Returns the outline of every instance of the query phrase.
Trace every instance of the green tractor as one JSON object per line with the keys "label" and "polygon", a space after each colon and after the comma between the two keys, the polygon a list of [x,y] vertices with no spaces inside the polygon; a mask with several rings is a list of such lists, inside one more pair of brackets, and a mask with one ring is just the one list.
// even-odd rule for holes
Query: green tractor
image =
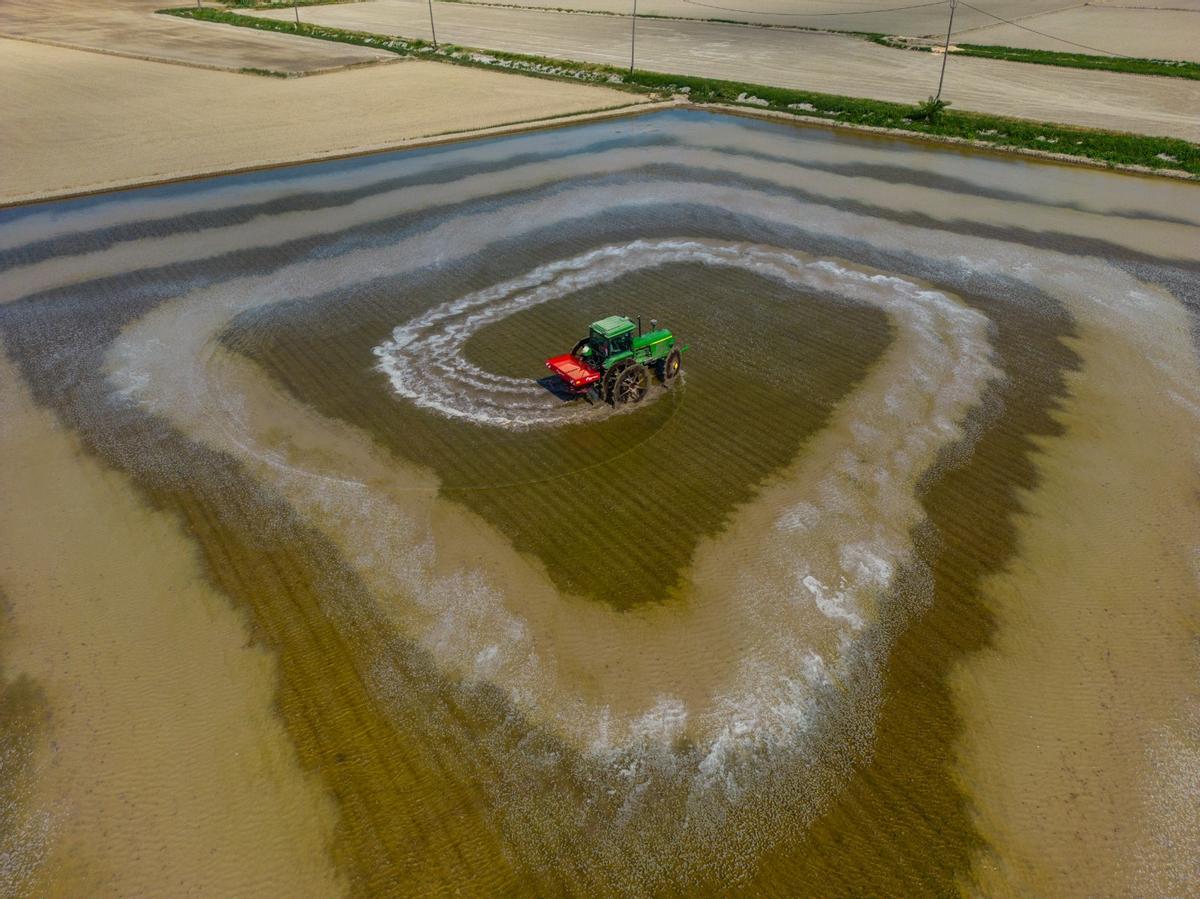
{"label": "green tractor", "polygon": [[640,402],[649,390],[651,368],[664,388],[669,388],[680,375],[682,353],[687,346],[676,346],[676,339],[668,329],[658,329],[656,320],[651,320],[651,329],[643,334],[640,317],[636,323],[628,317],[612,315],[591,324],[587,336],[577,342],[571,353],[547,359],[545,365],[560,378],[570,393],[598,399],[617,405]]}

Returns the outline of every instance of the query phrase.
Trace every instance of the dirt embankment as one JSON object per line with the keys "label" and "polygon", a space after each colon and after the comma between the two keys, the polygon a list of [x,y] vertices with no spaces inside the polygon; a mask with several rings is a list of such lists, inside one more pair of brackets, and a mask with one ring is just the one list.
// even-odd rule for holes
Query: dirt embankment
{"label": "dirt embankment", "polygon": [[280,79],[167,65],[17,41],[0,41],[0,78],[7,88],[0,97],[0,156],[6,161],[0,173],[0,204],[381,149],[430,136],[489,128],[515,122],[552,118],[645,102],[642,97],[606,88],[536,79],[421,61],[343,71],[312,78]]}

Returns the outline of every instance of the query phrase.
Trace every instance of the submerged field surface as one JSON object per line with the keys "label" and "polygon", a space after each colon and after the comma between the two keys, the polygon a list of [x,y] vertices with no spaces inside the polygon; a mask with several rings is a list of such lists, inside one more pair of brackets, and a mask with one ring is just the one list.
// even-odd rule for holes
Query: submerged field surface
{"label": "submerged field surface", "polygon": [[[4,886],[50,893],[617,895],[622,894],[873,895],[1186,893],[1200,852],[1193,788],[1200,773],[1200,465],[1200,188],[695,112],[675,112],[0,212],[0,599],[0,780]],[[629,410],[566,402],[543,385],[543,358],[567,351],[591,321],[613,313],[657,319],[687,344],[682,381]]]}

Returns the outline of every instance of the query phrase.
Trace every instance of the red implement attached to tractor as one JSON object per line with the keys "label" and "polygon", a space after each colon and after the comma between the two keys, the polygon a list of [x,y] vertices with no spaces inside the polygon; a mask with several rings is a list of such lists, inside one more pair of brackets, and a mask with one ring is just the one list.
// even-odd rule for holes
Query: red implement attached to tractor
{"label": "red implement attached to tractor", "polygon": [[546,360],[546,366],[560,378],[572,393],[584,393],[594,384],[601,380],[603,373],[583,363],[572,354],[564,354]]}

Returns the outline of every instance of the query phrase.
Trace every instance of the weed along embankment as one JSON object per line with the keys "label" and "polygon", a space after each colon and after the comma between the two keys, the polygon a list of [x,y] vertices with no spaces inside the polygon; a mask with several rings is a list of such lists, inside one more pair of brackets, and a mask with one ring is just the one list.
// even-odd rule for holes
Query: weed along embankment
{"label": "weed along embankment", "polygon": [[[1183,78],[1193,80],[1200,79],[1200,63],[1183,60],[1151,59],[1105,56],[1094,54],[954,42],[950,55],[1001,60],[1070,68]],[[933,52],[936,46],[925,42],[918,44],[886,35],[869,35],[870,39],[884,46],[922,52]]]}
{"label": "weed along embankment", "polygon": [[1182,60],[1162,60],[1097,56],[1089,54],[970,44],[958,44],[955,52],[962,55],[1054,66],[1182,78],[1194,80],[1200,79],[1200,64]]}

